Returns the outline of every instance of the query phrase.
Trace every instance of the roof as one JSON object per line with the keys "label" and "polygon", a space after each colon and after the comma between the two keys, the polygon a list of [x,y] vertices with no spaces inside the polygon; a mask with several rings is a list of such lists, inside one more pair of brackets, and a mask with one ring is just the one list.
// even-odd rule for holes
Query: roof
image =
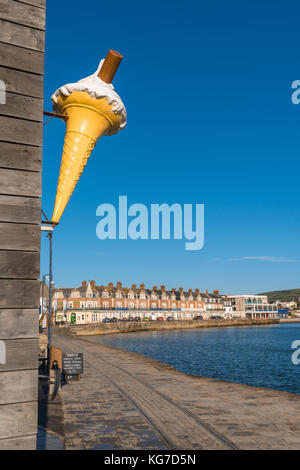
{"label": "roof", "polygon": [[[141,293],[145,293],[147,298],[151,298],[152,294],[155,293],[159,297],[166,295],[170,300],[173,294],[177,301],[181,300],[181,296],[184,295],[184,300],[188,300],[191,295],[193,300],[197,300],[199,295],[203,299],[207,298],[211,298],[216,300],[220,300],[225,297],[214,293],[203,293],[198,289],[197,293],[194,289],[191,293],[189,290],[179,291],[179,289],[167,289],[161,290],[161,288],[153,290],[149,288],[131,287],[121,287],[105,285],[96,285],[92,289],[92,293],[102,295],[103,291],[107,291],[109,295],[115,296],[118,291],[125,295],[132,291],[136,295],[140,295]],[[88,285],[84,286],[75,287],[60,287],[55,289],[55,291],[63,291],[63,296],[67,298],[71,295],[72,291],[79,291],[81,297],[86,297],[86,292],[88,288]]]}

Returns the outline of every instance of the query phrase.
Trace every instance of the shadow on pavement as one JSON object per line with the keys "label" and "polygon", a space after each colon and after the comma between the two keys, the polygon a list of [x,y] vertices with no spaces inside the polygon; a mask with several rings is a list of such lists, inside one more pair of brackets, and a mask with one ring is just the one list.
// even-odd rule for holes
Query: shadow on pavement
{"label": "shadow on pavement", "polygon": [[37,446],[37,450],[63,450],[64,446],[64,426],[63,407],[61,395],[59,392],[52,401],[51,399],[51,395],[49,391],[49,380],[43,375],[39,377],[38,396],[38,423]]}

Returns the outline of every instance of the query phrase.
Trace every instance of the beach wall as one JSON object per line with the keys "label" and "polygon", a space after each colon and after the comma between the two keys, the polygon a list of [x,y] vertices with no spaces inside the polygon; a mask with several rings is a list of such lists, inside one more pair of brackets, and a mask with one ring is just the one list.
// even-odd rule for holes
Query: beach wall
{"label": "beach wall", "polygon": [[27,450],[36,449],[38,370],[38,322],[40,259],[40,233],[41,207],[43,122],[43,88],[46,0],[0,0],[0,210],[0,405],[0,450],[22,449]]}
{"label": "beach wall", "polygon": [[252,326],[276,324],[279,324],[279,320],[275,319],[270,320],[266,319],[257,320],[239,319],[233,319],[231,320],[205,320],[193,321],[189,320],[171,321],[158,321],[136,322],[123,322],[102,324],[90,325],[79,325],[60,327],[67,334],[77,336],[83,336],[102,335],[118,333],[125,333],[143,331],[158,331],[180,329],[189,329],[213,327],[221,327]]}
{"label": "beach wall", "polygon": [[300,323],[300,317],[296,318],[294,318],[280,319],[280,323]]}

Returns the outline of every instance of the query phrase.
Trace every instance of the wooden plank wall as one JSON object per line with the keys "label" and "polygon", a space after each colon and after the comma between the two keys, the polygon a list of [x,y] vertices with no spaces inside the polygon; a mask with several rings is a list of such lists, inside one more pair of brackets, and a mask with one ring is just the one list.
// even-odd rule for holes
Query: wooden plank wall
{"label": "wooden plank wall", "polygon": [[0,0],[0,80],[6,84],[6,104],[0,104],[0,340],[5,346],[5,363],[0,359],[0,449],[35,449],[36,443],[37,419],[38,316],[39,296],[40,237],[41,181],[43,129],[43,85],[46,0]]}

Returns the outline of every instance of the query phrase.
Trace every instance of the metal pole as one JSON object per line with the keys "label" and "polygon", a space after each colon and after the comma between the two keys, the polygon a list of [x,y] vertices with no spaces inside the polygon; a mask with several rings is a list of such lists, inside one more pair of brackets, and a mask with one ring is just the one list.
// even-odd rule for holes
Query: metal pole
{"label": "metal pole", "polygon": [[50,231],[47,236],[49,240],[49,311],[48,338],[48,369],[50,373],[50,353],[52,337],[52,231]]}
{"label": "metal pole", "polygon": [[44,298],[44,293],[45,279],[45,275],[43,275],[42,284],[42,295],[41,310],[41,314],[43,314]]}
{"label": "metal pole", "polygon": [[43,275],[42,284],[42,293],[41,310],[41,315],[40,319],[41,318],[39,327],[42,328],[43,319],[44,307],[44,293],[45,279],[45,275]]}

